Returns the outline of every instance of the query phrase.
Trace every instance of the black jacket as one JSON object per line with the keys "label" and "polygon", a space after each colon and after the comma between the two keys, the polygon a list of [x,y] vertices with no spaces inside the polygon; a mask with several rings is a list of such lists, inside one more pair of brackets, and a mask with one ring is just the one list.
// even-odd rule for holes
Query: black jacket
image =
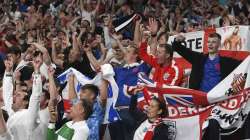
{"label": "black jacket", "polygon": [[[175,51],[188,61],[188,62],[192,64],[192,68],[189,81],[189,88],[199,90],[202,81],[204,68],[204,65],[209,55],[201,53],[192,51],[184,46],[181,42],[175,41],[171,43],[174,51]],[[220,66],[221,80],[222,80],[232,72],[232,71],[242,62],[231,58],[220,56]]]}

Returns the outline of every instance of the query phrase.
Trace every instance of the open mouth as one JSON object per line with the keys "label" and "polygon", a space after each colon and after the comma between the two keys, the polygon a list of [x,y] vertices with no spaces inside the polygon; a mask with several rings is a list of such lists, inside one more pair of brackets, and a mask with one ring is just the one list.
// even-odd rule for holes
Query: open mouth
{"label": "open mouth", "polygon": [[212,47],[208,47],[208,49],[212,50],[214,48]]}

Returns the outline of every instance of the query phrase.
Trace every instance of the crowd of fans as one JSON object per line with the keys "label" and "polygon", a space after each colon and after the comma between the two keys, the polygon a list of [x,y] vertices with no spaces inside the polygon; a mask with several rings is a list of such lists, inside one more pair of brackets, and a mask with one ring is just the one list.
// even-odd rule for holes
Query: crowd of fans
{"label": "crowd of fans", "polygon": [[[209,65],[214,62],[206,61],[207,56],[198,56],[192,52],[194,58],[190,58],[190,52],[178,49],[184,40],[182,36],[178,36],[172,45],[167,44],[169,35],[203,30],[209,27],[218,27],[234,25],[249,25],[250,19],[250,0],[244,0],[1,0],[0,5],[0,75],[1,81],[0,104],[0,139],[9,140],[54,140],[58,139],[77,140],[90,140],[109,139],[103,135],[108,128],[111,140],[162,140],[172,139],[167,125],[161,123],[161,118],[167,115],[166,106],[161,100],[154,98],[150,103],[146,114],[136,108],[136,94],[131,97],[126,96],[123,89],[124,85],[131,86],[137,86],[137,73],[143,73],[159,85],[186,86],[184,68],[174,61],[173,56],[174,50],[179,53],[193,65],[190,80],[189,87],[207,92],[230,73],[239,63],[233,60],[225,59],[225,65],[232,64],[230,68],[225,71],[218,72]],[[119,95],[115,106],[122,119],[111,123],[107,126],[103,124],[106,107],[109,81],[103,76],[99,87],[89,84],[82,86],[78,94],[75,90],[75,75],[70,75],[68,82],[68,95],[72,105],[70,109],[65,108],[62,97],[62,90],[66,87],[58,82],[56,77],[69,68],[74,68],[92,80],[100,71],[103,75],[102,64],[111,64],[113,68],[116,82],[119,88]],[[217,58],[218,44],[221,38],[217,33],[209,36],[214,39],[209,58],[216,59],[215,64],[219,63]],[[115,28],[125,20],[136,14],[132,22],[120,30],[115,32]],[[200,69],[211,69],[215,71],[215,79],[205,75],[208,71]],[[201,60],[205,60],[197,63],[192,60]],[[134,93],[143,87],[138,87]],[[206,81],[213,80],[212,84]]]}

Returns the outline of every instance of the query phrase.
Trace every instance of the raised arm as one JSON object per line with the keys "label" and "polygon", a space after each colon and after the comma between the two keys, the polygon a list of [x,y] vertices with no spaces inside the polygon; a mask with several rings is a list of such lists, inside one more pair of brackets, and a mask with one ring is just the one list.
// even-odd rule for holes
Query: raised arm
{"label": "raised arm", "polygon": [[[141,59],[152,66],[155,66],[156,62],[155,58],[147,53],[147,46],[148,48],[147,40],[148,40],[147,36],[143,35],[142,39],[142,43],[140,44],[139,53],[140,51],[139,55]],[[158,24],[156,20],[152,18],[149,18],[149,26],[147,27],[150,32],[151,33],[153,38],[156,39],[156,37],[158,29]]]}
{"label": "raised arm", "polygon": [[[74,32],[72,36],[73,48],[74,51],[79,52],[80,51],[79,46],[79,41],[81,40],[76,37],[77,36],[77,32]],[[82,36],[82,30],[80,34],[79,36]]]}
{"label": "raised arm", "polygon": [[41,44],[37,43],[32,43],[32,45],[33,45],[43,53],[43,60],[45,63],[45,64],[49,66],[51,63],[51,59],[47,49]]}
{"label": "raised arm", "polygon": [[56,134],[55,129],[55,124],[57,120],[57,113],[56,109],[57,111],[56,104],[52,101],[50,99],[48,106],[50,115],[50,119],[47,131],[47,136],[46,140],[57,140],[58,135]]}
{"label": "raised arm", "polygon": [[15,90],[21,90],[21,79],[20,81],[21,74],[19,70],[16,70],[14,73],[14,79],[15,83],[14,81],[15,85]]}
{"label": "raised arm", "polygon": [[8,58],[4,61],[5,67],[5,72],[3,80],[3,100],[5,108],[9,116],[13,115],[14,113],[13,108],[12,110],[13,98],[13,93],[14,89],[12,73],[13,63],[13,59],[14,58],[10,57]]}
{"label": "raised arm", "polygon": [[102,81],[99,87],[100,91],[100,97],[99,95],[100,99],[99,97],[100,101],[100,102],[103,108],[106,106],[107,99],[108,89],[108,81],[103,79],[102,80]]}
{"label": "raised arm", "polygon": [[52,59],[55,64],[62,68],[63,68],[63,60],[59,59],[57,56],[56,48],[55,45],[57,41],[57,40],[55,37],[52,41]]}
{"label": "raised arm", "polygon": [[95,16],[99,9],[100,5],[100,0],[97,0],[97,4],[92,14],[94,15],[92,16]]}
{"label": "raised arm", "polygon": [[[0,109],[0,140],[11,140],[11,137],[7,130],[6,122],[5,121],[3,115],[2,109]],[[0,105],[1,108],[3,106],[1,105]],[[4,104],[2,103],[0,103],[0,104]]]}
{"label": "raised arm", "polygon": [[[68,24],[69,30],[70,28],[72,32],[73,30],[73,32],[77,30],[76,29],[74,26],[75,22],[80,19],[82,18],[80,16],[75,18]],[[81,1],[83,0],[79,0]]]}
{"label": "raised arm", "polygon": [[42,80],[40,72],[40,66],[41,66],[43,61],[42,59],[42,55],[40,54],[34,58],[33,63],[34,68],[33,81],[32,92],[29,103],[28,110],[28,118],[26,119],[29,119],[28,124],[29,125],[28,127],[30,130],[31,132],[37,126],[36,121],[39,115],[38,114],[40,107],[40,99],[42,92]]}
{"label": "raised arm", "polygon": [[67,97],[71,100],[74,100],[78,98],[77,95],[76,90],[75,92],[75,87],[74,80],[75,82],[75,77],[72,73],[69,77],[68,89],[69,95],[68,93],[69,97]]}
{"label": "raised arm", "polygon": [[105,47],[110,48],[111,46],[111,38],[109,34],[109,27],[110,27],[112,23],[111,22],[111,16],[109,15],[103,19],[104,23],[103,31],[104,33],[104,37]]}
{"label": "raised arm", "polygon": [[103,43],[100,43],[101,50],[101,54],[102,54],[99,60],[97,61],[101,64],[102,64],[107,56],[107,52],[108,50],[104,45]]}
{"label": "raised arm", "polygon": [[147,28],[150,32],[151,37],[150,42],[150,46],[149,44],[150,48],[150,54],[155,55],[156,55],[157,45],[158,45],[157,38],[157,34],[159,29],[158,25],[158,21],[152,18],[149,18],[149,26],[147,26]]}
{"label": "raised arm", "polygon": [[54,77],[55,70],[54,69],[51,65],[48,69],[48,73],[49,85],[50,101],[55,102],[56,102],[57,98],[59,95],[57,91],[57,90]]}
{"label": "raised arm", "polygon": [[85,48],[84,46],[84,50],[90,62],[96,71],[99,71],[100,69],[100,64],[96,59],[93,54],[91,50],[91,48],[88,44]]}
{"label": "raised arm", "polygon": [[140,16],[140,19],[136,20],[134,32],[134,41],[137,47],[138,45],[139,47],[139,43],[141,42],[141,31],[140,33],[141,20],[142,20]]}
{"label": "raised arm", "polygon": [[81,13],[84,9],[84,0],[80,0],[80,5]]}
{"label": "raised arm", "polygon": [[10,140],[11,137],[10,136],[7,129],[5,120],[4,119],[3,113],[1,108],[4,106],[3,98],[2,97],[0,93],[0,140],[3,140],[1,139],[6,140]]}
{"label": "raised arm", "polygon": [[57,134],[55,132],[55,124],[57,120],[57,107],[56,109],[57,101],[58,94],[54,80],[54,72],[55,72],[53,68],[51,67],[50,66],[48,71],[49,79],[49,86],[50,98],[48,106],[49,111],[50,115],[50,119],[47,131],[47,140],[56,140],[57,138]]}
{"label": "raised arm", "polygon": [[184,42],[185,38],[184,36],[180,35],[178,35],[175,39],[174,43],[173,41],[172,44],[173,50],[175,51],[183,57],[190,63],[192,64],[197,60],[201,59],[202,55],[201,53],[197,52],[195,52],[187,48],[182,43]]}
{"label": "raised arm", "polygon": [[144,61],[152,66],[155,66],[156,62],[156,60],[152,57],[154,56],[149,55],[147,52],[147,45],[148,47],[147,42],[142,42],[139,49],[139,57]]}
{"label": "raised arm", "polygon": [[112,38],[117,42],[118,46],[122,51],[125,55],[126,53],[126,51],[124,47],[120,41],[117,35],[113,34],[112,33]]}

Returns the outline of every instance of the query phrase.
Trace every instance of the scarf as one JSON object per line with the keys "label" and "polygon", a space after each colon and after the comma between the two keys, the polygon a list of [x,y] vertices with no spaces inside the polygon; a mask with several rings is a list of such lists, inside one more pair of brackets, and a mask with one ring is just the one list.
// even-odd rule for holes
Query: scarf
{"label": "scarf", "polygon": [[145,135],[143,140],[152,140],[154,132],[154,130],[156,127],[157,126],[161,123],[162,123],[162,118],[158,118],[158,120],[157,118],[153,124],[152,122],[152,124],[148,130],[147,131]]}

